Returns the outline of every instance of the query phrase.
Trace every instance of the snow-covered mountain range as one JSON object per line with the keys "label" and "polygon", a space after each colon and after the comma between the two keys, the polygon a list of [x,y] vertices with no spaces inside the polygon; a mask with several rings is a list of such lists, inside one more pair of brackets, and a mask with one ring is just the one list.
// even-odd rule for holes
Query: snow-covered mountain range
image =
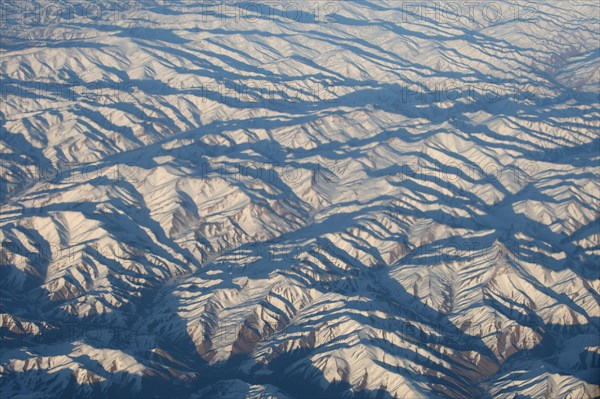
{"label": "snow-covered mountain range", "polygon": [[600,182],[600,5],[595,1],[479,2],[351,1],[240,2],[166,1],[33,1],[2,2],[0,75],[2,88],[1,135],[0,395],[7,398],[88,397],[298,398],[302,397],[457,398],[592,398],[600,396]]}

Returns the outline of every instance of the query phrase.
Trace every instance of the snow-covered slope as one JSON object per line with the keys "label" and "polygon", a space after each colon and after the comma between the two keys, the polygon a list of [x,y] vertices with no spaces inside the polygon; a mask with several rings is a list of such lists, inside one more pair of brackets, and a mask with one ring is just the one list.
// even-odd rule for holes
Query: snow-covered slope
{"label": "snow-covered slope", "polygon": [[382,1],[257,3],[142,0],[138,2],[63,3],[40,1],[3,4],[0,70],[2,80],[1,145],[0,388],[1,397],[198,397],[592,398],[600,395],[600,276],[599,5],[593,1],[566,1],[458,3]]}

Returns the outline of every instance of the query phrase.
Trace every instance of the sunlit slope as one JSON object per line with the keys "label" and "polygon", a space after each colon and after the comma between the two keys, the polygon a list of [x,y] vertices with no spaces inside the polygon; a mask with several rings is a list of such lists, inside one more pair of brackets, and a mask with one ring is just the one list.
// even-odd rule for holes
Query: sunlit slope
{"label": "sunlit slope", "polygon": [[589,398],[599,396],[599,223],[599,8],[595,2],[494,3],[496,8],[474,5],[454,16],[448,7],[433,13],[411,3],[388,1],[303,2],[294,11],[277,4],[210,6],[189,2],[143,1],[134,5],[103,5],[96,14],[64,14],[49,21],[48,3],[38,2],[40,13],[23,15],[22,5],[7,5],[2,25],[1,235],[2,239],[0,392],[10,397],[149,395],[212,397],[317,397],[478,398],[482,397]]}

